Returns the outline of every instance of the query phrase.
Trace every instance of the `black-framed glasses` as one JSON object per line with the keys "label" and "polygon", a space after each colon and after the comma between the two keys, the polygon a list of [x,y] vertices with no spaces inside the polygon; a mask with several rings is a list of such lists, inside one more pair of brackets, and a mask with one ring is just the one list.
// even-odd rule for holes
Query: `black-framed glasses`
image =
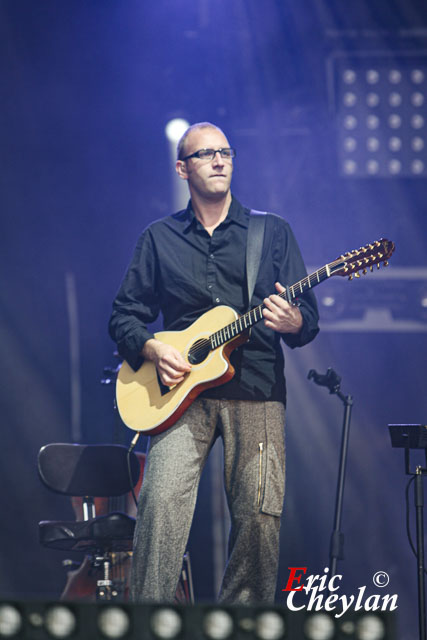
{"label": "black-framed glasses", "polygon": [[215,157],[216,153],[220,153],[221,157],[225,159],[233,159],[236,155],[236,149],[232,148],[209,149],[203,148],[183,158],[182,157],[182,162],[191,158],[196,158],[206,160],[211,160]]}

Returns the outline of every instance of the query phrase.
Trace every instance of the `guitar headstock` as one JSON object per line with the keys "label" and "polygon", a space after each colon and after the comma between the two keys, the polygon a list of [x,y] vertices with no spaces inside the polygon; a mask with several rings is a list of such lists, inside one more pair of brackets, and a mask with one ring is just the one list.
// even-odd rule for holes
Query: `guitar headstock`
{"label": "guitar headstock", "polygon": [[394,242],[382,238],[381,239],[358,249],[346,253],[342,255],[335,261],[329,265],[332,275],[348,276],[351,281],[354,273],[356,277],[360,277],[360,270],[365,275],[368,269],[372,270],[375,264],[379,270],[381,262],[386,267],[395,247]]}

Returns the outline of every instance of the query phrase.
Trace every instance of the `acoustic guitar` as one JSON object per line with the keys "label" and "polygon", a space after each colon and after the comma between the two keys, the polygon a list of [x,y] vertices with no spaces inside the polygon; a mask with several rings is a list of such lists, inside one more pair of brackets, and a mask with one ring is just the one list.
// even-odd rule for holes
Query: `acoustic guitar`
{"label": "acoustic guitar", "polygon": [[[192,366],[191,370],[179,384],[169,387],[162,384],[153,361],[145,361],[139,369],[135,372],[125,360],[119,370],[116,386],[117,405],[122,421],[131,429],[149,435],[159,433],[172,426],[201,392],[207,388],[223,384],[233,377],[234,370],[229,360],[230,353],[249,338],[250,327],[263,319],[262,303],[241,316],[232,308],[224,305],[215,307],[204,314],[184,331],[163,331],[155,334],[156,339],[174,346]],[[292,303],[302,294],[333,276],[360,277],[360,270],[364,274],[376,264],[379,269],[381,261],[386,267],[395,247],[394,243],[386,239],[380,239],[373,243],[346,253],[286,289],[278,296]]]}

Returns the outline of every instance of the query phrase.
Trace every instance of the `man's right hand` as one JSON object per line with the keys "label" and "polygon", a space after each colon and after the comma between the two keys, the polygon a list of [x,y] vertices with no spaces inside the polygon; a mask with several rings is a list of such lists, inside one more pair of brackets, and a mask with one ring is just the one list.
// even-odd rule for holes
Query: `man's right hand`
{"label": "man's right hand", "polygon": [[184,380],[185,373],[188,373],[191,369],[191,365],[185,361],[180,352],[174,347],[164,343],[156,339],[148,339],[144,345],[142,352],[143,357],[155,363],[158,372],[162,383],[169,387],[177,384]]}

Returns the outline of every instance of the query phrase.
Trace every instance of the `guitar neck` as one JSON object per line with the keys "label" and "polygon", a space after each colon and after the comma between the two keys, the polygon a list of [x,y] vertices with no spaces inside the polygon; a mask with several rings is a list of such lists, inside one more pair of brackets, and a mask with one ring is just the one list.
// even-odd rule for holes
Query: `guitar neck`
{"label": "guitar neck", "polygon": [[[241,316],[236,320],[210,335],[209,339],[211,344],[211,349],[217,348],[246,331],[258,322],[263,319],[262,311],[266,306],[262,304],[253,308]],[[344,260],[338,260],[322,267],[316,271],[302,279],[293,285],[288,287],[281,293],[277,295],[291,304],[297,297],[316,286],[330,277],[337,271],[343,267]]]}

